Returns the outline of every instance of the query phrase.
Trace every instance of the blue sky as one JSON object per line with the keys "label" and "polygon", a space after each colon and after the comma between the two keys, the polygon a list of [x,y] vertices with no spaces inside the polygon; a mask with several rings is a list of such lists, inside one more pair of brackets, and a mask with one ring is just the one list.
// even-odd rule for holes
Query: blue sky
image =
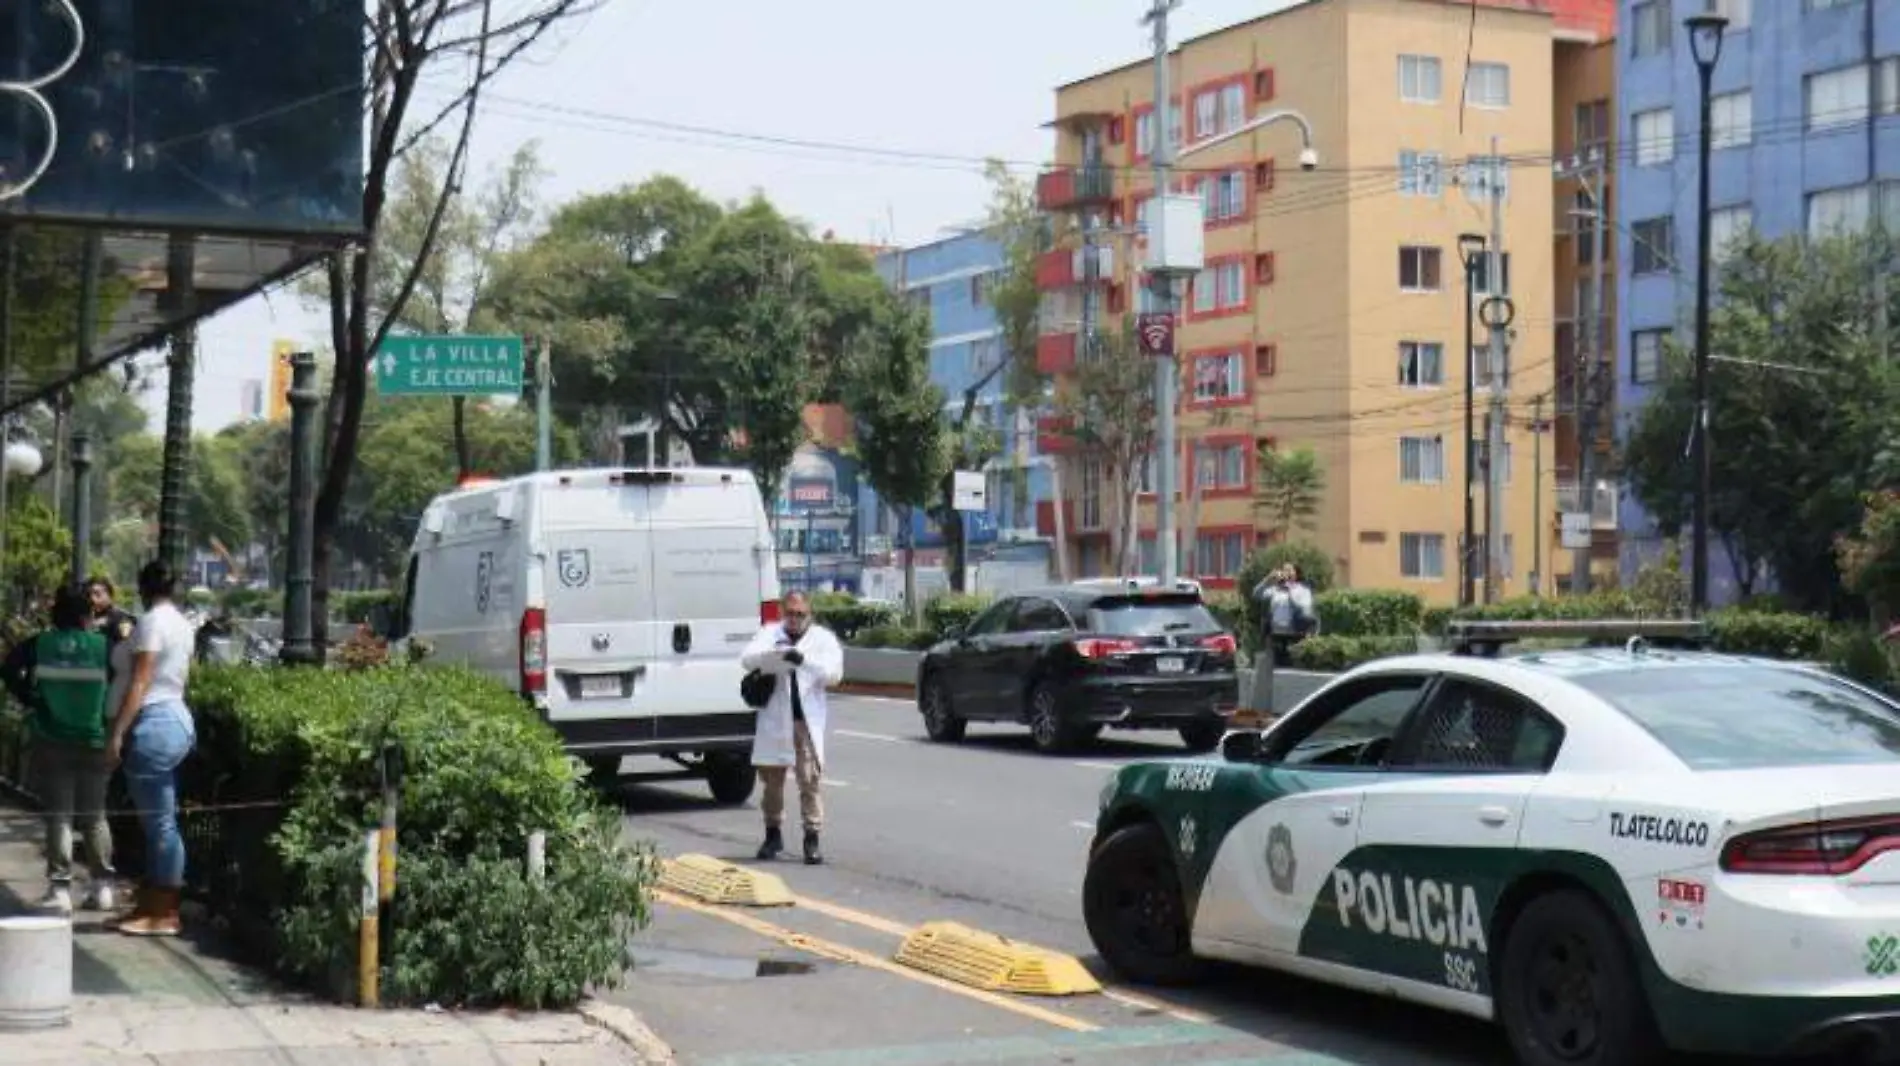
{"label": "blue sky", "polygon": [[[614,116],[811,141],[915,150],[974,159],[993,155],[1029,166],[1050,154],[1054,86],[1148,54],[1143,0],[969,0],[954,4],[891,3],[887,0],[807,0],[806,4],[729,0],[712,5],[666,0],[610,0],[493,83],[496,101],[478,117],[473,164],[481,171],[533,139],[551,176],[544,195],[554,202],[671,172],[718,199],[739,198],[761,190],[783,210],[842,240],[919,242],[982,215],[987,192],[976,165],[950,161],[875,161],[837,151],[793,148],[634,125],[597,116]],[[194,423],[209,432],[238,418],[242,380],[265,378],[272,338],[324,342],[323,321],[288,292],[226,311],[201,332],[202,361]],[[1176,40],[1289,6],[1291,0],[1188,0],[1171,18]],[[446,70],[427,80],[441,85],[423,101],[444,101],[455,81]],[[147,398],[157,428],[163,371]]]}

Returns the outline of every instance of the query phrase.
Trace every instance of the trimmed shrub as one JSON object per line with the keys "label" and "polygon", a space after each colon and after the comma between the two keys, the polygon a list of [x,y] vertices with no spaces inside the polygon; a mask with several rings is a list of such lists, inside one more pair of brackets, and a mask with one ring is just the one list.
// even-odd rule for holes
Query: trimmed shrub
{"label": "trimmed shrub", "polygon": [[1353,636],[1322,634],[1305,639],[1292,647],[1293,666],[1302,669],[1333,672],[1346,670],[1371,660],[1394,655],[1410,654],[1417,650],[1417,637],[1410,635]]}
{"label": "trimmed shrub", "polygon": [[1372,589],[1345,589],[1326,592],[1315,597],[1315,608],[1321,622],[1320,635],[1351,636],[1412,636],[1420,629],[1424,611],[1423,600],[1413,592]]}
{"label": "trimmed shrub", "polygon": [[268,613],[275,604],[273,594],[267,589],[247,588],[230,589],[222,594],[222,608],[237,617],[257,617]]}
{"label": "trimmed shrub", "polygon": [[[378,820],[378,753],[386,741],[401,743],[405,756],[391,953],[382,960],[384,993],[396,1002],[537,1008],[571,1005],[589,986],[614,983],[630,962],[628,939],[648,922],[649,890],[658,870],[649,846],[622,844],[618,812],[604,809],[554,735],[504,686],[461,670],[403,666],[343,671],[203,667],[193,670],[190,699],[199,720],[200,751],[187,765],[180,791],[186,803],[288,799],[287,807],[233,811],[217,818],[186,812],[195,880],[212,906],[273,942],[257,946],[288,977],[327,993],[346,987],[354,964],[362,836]],[[528,835],[546,833],[546,877],[537,883],[524,869]]]}
{"label": "trimmed shrub", "polygon": [[332,599],[336,613],[347,623],[360,624],[368,622],[375,611],[381,607],[395,607],[398,602],[398,593],[389,589],[334,593]]}
{"label": "trimmed shrub", "polygon": [[812,604],[817,620],[831,630],[843,641],[852,641],[862,630],[894,624],[898,621],[897,613],[891,606],[884,604],[867,604],[846,593],[820,593],[812,596]]}
{"label": "trimmed shrub", "polygon": [[859,631],[852,642],[854,646],[866,649],[924,650],[937,642],[937,635],[927,628],[906,626],[894,623],[868,627]]}
{"label": "trimmed shrub", "polygon": [[947,593],[930,600],[924,607],[924,619],[927,627],[940,638],[953,630],[966,628],[992,602],[989,597],[980,595]]}
{"label": "trimmed shrub", "polygon": [[1226,592],[1210,592],[1204,598],[1205,605],[1223,627],[1230,632],[1238,634],[1244,623],[1245,608],[1240,595]]}
{"label": "trimmed shrub", "polygon": [[1716,650],[1736,654],[1805,661],[1824,661],[1831,632],[1828,623],[1819,617],[1801,614],[1724,610],[1712,612],[1709,618]]}

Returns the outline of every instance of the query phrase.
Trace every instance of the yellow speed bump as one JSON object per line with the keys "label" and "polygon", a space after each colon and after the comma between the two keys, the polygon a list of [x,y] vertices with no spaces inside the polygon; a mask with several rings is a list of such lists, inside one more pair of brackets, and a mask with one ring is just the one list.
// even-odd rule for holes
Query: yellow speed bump
{"label": "yellow speed bump", "polygon": [[1101,985],[1075,957],[941,920],[920,925],[905,938],[894,959],[900,964],[974,988],[1031,995],[1064,996],[1101,992]]}
{"label": "yellow speed bump", "polygon": [[795,899],[785,882],[777,876],[752,870],[705,855],[690,854],[663,861],[659,883],[661,887],[692,899],[715,904],[760,907],[792,906]]}

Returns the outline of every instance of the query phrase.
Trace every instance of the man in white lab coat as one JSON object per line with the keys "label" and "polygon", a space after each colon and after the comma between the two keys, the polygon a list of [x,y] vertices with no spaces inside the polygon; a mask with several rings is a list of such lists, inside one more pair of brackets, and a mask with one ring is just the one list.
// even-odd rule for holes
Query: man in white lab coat
{"label": "man in white lab coat", "polygon": [[820,833],[823,820],[822,788],[827,714],[827,689],[843,679],[843,651],[832,631],[814,623],[811,605],[804,593],[795,591],[783,596],[781,622],[764,626],[741,655],[742,667],[776,677],[770,699],[758,711],[751,759],[763,786],[761,805],[766,831],[757,858],[770,861],[783,852],[782,826],[787,769],[795,771],[799,794],[805,864],[821,865]]}

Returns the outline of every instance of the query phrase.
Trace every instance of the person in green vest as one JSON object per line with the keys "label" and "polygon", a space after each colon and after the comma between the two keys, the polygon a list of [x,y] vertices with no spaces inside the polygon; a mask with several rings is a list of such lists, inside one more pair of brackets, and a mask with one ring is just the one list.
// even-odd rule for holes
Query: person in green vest
{"label": "person in green vest", "polygon": [[90,877],[84,908],[107,912],[115,907],[111,836],[105,813],[105,798],[112,769],[107,760],[106,700],[111,682],[107,635],[94,629],[85,589],[76,584],[60,587],[53,604],[51,628],[14,646],[0,667],[0,682],[29,712],[33,783],[45,806],[45,847],[50,885],[41,906],[66,915],[73,911],[73,827],[76,820],[85,839]]}

